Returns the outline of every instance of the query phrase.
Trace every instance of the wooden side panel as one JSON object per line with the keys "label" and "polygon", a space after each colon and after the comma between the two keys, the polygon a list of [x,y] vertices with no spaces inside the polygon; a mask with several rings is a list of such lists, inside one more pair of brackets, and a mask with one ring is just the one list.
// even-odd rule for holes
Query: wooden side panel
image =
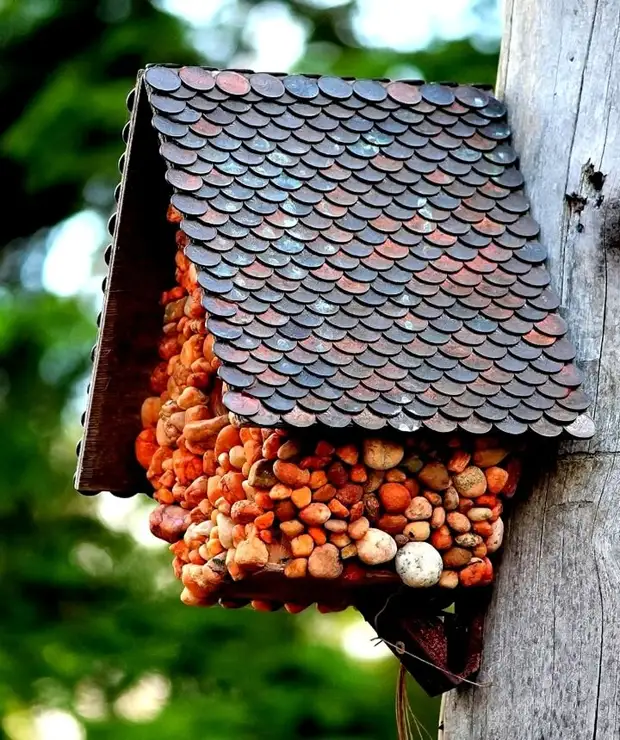
{"label": "wooden side panel", "polygon": [[162,310],[158,303],[160,292],[174,283],[174,229],[165,221],[169,195],[164,177],[165,166],[158,153],[157,135],[151,126],[151,113],[140,76],[137,85],[113,242],[107,283],[85,420],[84,438],[81,442],[75,488],[84,493],[95,493],[104,490],[125,496],[150,489],[145,474],[134,459],[134,441],[141,428],[139,414],[142,401],[148,394],[149,375],[158,361],[156,348],[162,325]]}

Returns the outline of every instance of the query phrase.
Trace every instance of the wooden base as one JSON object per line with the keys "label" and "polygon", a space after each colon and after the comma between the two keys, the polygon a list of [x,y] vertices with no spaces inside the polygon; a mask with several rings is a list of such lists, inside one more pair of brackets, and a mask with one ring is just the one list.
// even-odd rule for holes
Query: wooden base
{"label": "wooden base", "polygon": [[283,576],[283,566],[271,563],[263,570],[240,581],[225,581],[216,595],[228,606],[243,606],[253,599],[271,601],[277,604],[288,603],[307,605],[314,603],[334,607],[355,606],[407,670],[431,697],[456,687],[479,670],[484,618],[491,588],[481,588],[448,590],[439,588],[413,589],[405,587],[395,573],[389,570],[356,570],[354,574],[346,574],[336,580],[322,580],[313,578],[291,579]]}

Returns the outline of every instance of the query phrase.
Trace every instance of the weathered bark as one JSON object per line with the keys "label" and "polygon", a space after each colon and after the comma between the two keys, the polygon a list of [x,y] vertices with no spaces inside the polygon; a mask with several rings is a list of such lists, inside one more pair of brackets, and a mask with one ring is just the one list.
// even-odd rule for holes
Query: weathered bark
{"label": "weathered bark", "polygon": [[484,665],[478,680],[491,683],[490,687],[455,690],[445,697],[444,740],[616,740],[620,735],[620,403],[620,47],[620,5],[617,0],[508,0],[497,92],[507,103],[534,216],[542,225],[542,239],[550,251],[550,269],[578,350],[578,361],[585,374],[598,434],[589,442],[562,444],[557,465],[542,476],[527,499],[517,503],[506,534],[506,545],[485,630]]}

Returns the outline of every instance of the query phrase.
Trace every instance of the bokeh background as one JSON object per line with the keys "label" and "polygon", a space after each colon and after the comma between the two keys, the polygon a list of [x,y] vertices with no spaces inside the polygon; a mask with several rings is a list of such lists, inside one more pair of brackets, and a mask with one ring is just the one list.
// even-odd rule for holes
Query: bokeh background
{"label": "bokeh background", "polygon": [[[2,178],[0,249],[0,738],[15,740],[176,740],[187,737],[197,740],[383,740],[394,736],[395,659],[371,641],[373,634],[353,612],[323,617],[314,611],[295,616],[215,609],[194,610],[181,606],[165,546],[151,538],[147,525],[149,499],[118,500],[106,493],[89,500],[73,492],[74,448],[78,438],[104,270],[102,257],[126,114],[124,101],[138,69],[148,62],[199,63],[274,71],[301,71],[370,77],[395,77],[494,83],[500,28],[497,0],[4,0],[0,0],[0,170]],[[415,713],[435,738],[438,706],[412,685],[410,692]]]}

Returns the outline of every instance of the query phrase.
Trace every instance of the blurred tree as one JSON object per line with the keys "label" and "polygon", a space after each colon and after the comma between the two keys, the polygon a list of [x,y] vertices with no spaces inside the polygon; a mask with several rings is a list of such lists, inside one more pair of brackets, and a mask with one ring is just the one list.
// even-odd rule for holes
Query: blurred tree
{"label": "blurred tree", "polygon": [[[216,60],[196,51],[187,39],[183,23],[148,0],[99,0],[87,3],[75,0],[24,0],[0,3],[0,101],[4,113],[0,125],[0,165],[7,188],[4,194],[5,213],[12,214],[0,223],[0,246],[17,237],[28,237],[42,227],[52,226],[86,204],[108,211],[117,174],[115,166],[122,149],[119,133],[125,120],[124,98],[132,86],[137,69],[152,61],[214,64]],[[351,0],[331,3],[314,0],[288,0],[292,18],[301,22],[307,31],[306,48],[297,68],[307,71],[378,78],[400,68],[417,68],[429,79],[492,83],[497,61],[496,50],[485,51],[473,40],[433,41],[428,48],[415,52],[361,48],[351,23],[359,4]],[[268,8],[273,0],[223,0],[210,28],[202,30],[205,37],[226,37],[226,54],[229,59],[249,50],[247,28],[248,8]],[[411,22],[412,9],[403,1],[403,22]],[[478,0],[473,5],[482,11],[496,0]]]}
{"label": "blurred tree", "polygon": [[[111,531],[96,517],[93,503],[76,495],[70,483],[75,462],[71,442],[79,436],[75,421],[76,389],[88,371],[88,352],[95,330],[90,306],[35,290],[47,246],[46,230],[87,205],[105,214],[110,208],[125,116],[124,99],[140,67],[150,61],[223,63],[250,50],[246,26],[249,10],[267,6],[271,0],[223,0],[203,38],[227,38],[226,61],[195,49],[185,24],[150,0],[22,0],[0,3],[0,167],[3,174],[4,219],[0,223],[0,273],[6,286],[0,289],[0,523],[3,538],[0,559],[0,737],[28,740],[34,736],[16,728],[15,718],[38,707],[63,709],[78,717],[93,740],[175,739],[185,735],[212,740],[300,738],[367,740],[393,736],[394,661],[367,664],[351,661],[335,648],[313,642],[306,633],[310,617],[183,608],[178,601],[178,584],[172,581],[167,552],[140,547],[129,535]],[[381,77],[399,69],[417,68],[428,78],[492,82],[497,57],[469,39],[433,43],[417,53],[361,48],[352,21],[360,3],[351,1],[291,0],[286,6],[306,30],[306,43],[298,70]],[[160,700],[161,713],[143,711],[143,722],[134,722],[140,712],[139,688],[147,685]],[[432,732],[436,706],[412,689],[414,709]],[[26,271],[35,277],[27,288],[18,283]]]}

